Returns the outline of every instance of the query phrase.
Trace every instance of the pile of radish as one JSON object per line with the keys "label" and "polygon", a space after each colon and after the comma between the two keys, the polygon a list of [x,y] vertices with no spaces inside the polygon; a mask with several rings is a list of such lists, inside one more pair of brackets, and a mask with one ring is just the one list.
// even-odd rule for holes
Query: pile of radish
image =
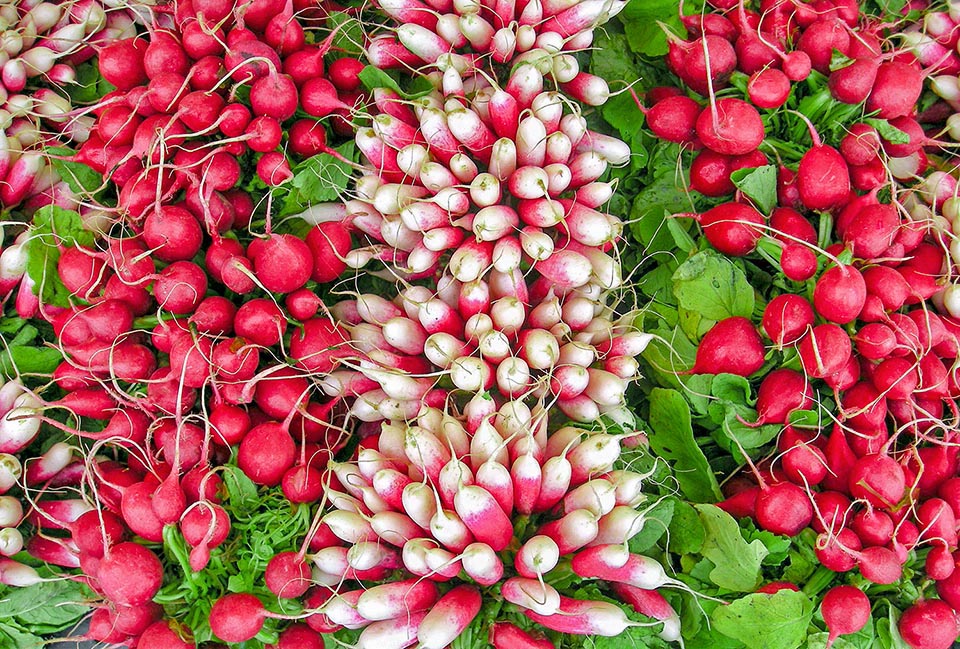
{"label": "pile of radish", "polygon": [[[31,1],[0,9],[1,193],[6,240],[0,252],[0,370],[0,586],[42,590],[68,578],[91,608],[83,639],[141,649],[217,647],[431,649],[607,649],[618,646],[838,646],[947,649],[960,634],[960,454],[957,435],[960,339],[960,202],[953,148],[960,70],[956,8],[918,0],[709,0],[700,8],[611,0],[391,0],[346,7],[329,0],[179,0],[163,3]],[[0,621],[0,646],[15,633],[47,633],[16,616]]]}

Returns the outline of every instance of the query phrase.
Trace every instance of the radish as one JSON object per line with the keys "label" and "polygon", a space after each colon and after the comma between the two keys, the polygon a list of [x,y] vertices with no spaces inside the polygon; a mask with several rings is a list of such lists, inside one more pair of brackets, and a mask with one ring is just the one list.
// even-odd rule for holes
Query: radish
{"label": "radish", "polygon": [[210,627],[216,637],[226,642],[235,643],[244,642],[256,636],[262,628],[267,615],[263,605],[257,597],[251,594],[243,593],[232,593],[220,597],[213,605],[210,611],[209,618]]}
{"label": "radish", "polygon": [[757,149],[765,136],[764,127],[759,114],[755,108],[742,100],[724,97],[702,111],[696,122],[696,131],[699,138],[707,148],[724,155],[744,155]]}
{"label": "radish", "polygon": [[897,60],[891,60],[880,64],[872,89],[866,103],[866,111],[871,112],[878,111],[877,116],[882,119],[892,119],[909,114],[914,108],[923,88],[923,76],[916,66]]}
{"label": "radish", "polygon": [[958,634],[958,627],[955,613],[951,606],[941,600],[920,600],[903,613],[898,623],[898,628],[903,639],[909,646],[915,649],[947,649],[952,646]]}
{"label": "radish", "polygon": [[440,598],[423,619],[417,632],[417,638],[422,649],[443,649],[457,638],[473,620],[480,611],[482,598],[475,586],[461,585],[455,587]]}
{"label": "radish", "polygon": [[712,327],[702,339],[697,349],[695,365],[688,372],[694,374],[714,374],[727,373],[748,376],[760,369],[764,362],[764,349],[759,335],[749,319],[737,316],[724,319]]}
{"label": "radish", "polygon": [[829,633],[826,647],[830,647],[840,635],[856,633],[862,629],[870,619],[871,606],[868,598],[859,588],[849,585],[842,585],[831,588],[823,597],[821,604],[821,612]]}
{"label": "radish", "polygon": [[129,542],[117,543],[109,548],[99,566],[97,577],[104,594],[113,602],[124,605],[142,605],[150,601],[159,590],[162,583],[162,565],[154,553],[139,544]]}
{"label": "radish", "polygon": [[846,324],[855,320],[862,309],[866,300],[867,291],[865,282],[860,272],[852,266],[839,265],[832,267],[823,273],[817,283],[813,295],[813,304],[817,313],[828,321],[840,324]]}
{"label": "radish", "polygon": [[736,53],[730,42],[720,36],[707,35],[692,42],[683,41],[675,37],[668,37],[670,51],[667,57],[667,63],[678,76],[697,93],[706,96],[711,86],[716,90],[723,88],[737,65]]}
{"label": "radish", "polygon": [[272,485],[279,484],[285,472],[294,465],[296,449],[293,440],[281,424],[274,422],[268,422],[254,427],[244,437],[240,444],[237,457],[238,465],[250,479],[259,484]]}
{"label": "radish", "polygon": [[667,98],[655,104],[645,112],[645,117],[650,130],[659,138],[670,142],[683,143],[692,142],[696,136],[696,126],[697,120],[703,109],[696,101],[684,95],[680,95]]}
{"label": "radish", "polygon": [[879,454],[871,454],[858,459],[851,469],[849,479],[849,487],[851,495],[865,500],[876,507],[885,508],[892,508],[903,498],[906,488],[904,472],[898,463],[891,457]]}
{"label": "radish", "polygon": [[778,108],[784,104],[789,97],[791,89],[791,81],[785,73],[775,68],[764,68],[751,76],[747,86],[747,91],[751,102],[759,108],[768,109]]}
{"label": "radish", "polygon": [[763,529],[786,536],[795,536],[810,524],[814,515],[813,507],[804,489],[789,482],[783,482],[765,487],[761,486],[761,492],[757,497],[755,515],[758,523]]}
{"label": "radish", "polygon": [[561,603],[557,613],[550,615],[539,614],[530,609],[524,609],[524,614],[532,620],[551,630],[580,635],[596,635],[610,637],[619,635],[632,625],[621,608],[611,603],[600,601],[582,601],[561,596]]}
{"label": "radish", "polygon": [[761,228],[764,224],[764,217],[752,207],[742,203],[724,203],[709,210],[697,218],[704,231],[704,235],[711,244],[721,252],[733,256],[742,256],[748,254],[754,250],[762,234]]}
{"label": "radish", "polygon": [[813,325],[814,319],[814,313],[813,308],[809,302],[801,296],[792,294],[780,294],[770,301],[764,311],[761,325],[765,333],[774,343],[778,347],[795,342],[801,337],[808,327]]}
{"label": "radish", "polygon": [[496,649],[555,649],[555,645],[549,640],[545,638],[535,638],[515,625],[508,622],[497,622],[490,625],[489,638],[490,644]]}
{"label": "radish", "polygon": [[268,589],[279,597],[288,598],[299,597],[305,593],[310,585],[310,567],[298,553],[292,552],[281,552],[273,556],[266,566],[265,579]]}
{"label": "radish", "polygon": [[852,343],[845,331],[835,324],[823,324],[812,328],[799,342],[798,350],[803,368],[807,375],[813,378],[824,378],[842,370],[847,363],[852,353]]}

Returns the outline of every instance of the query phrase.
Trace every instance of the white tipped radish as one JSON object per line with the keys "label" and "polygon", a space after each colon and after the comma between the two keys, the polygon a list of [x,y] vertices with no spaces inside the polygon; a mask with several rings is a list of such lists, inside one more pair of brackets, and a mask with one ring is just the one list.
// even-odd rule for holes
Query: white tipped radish
{"label": "white tipped radish", "polygon": [[424,354],[430,362],[442,369],[448,369],[456,359],[460,358],[463,354],[467,352],[467,347],[466,343],[445,332],[440,332],[429,335],[424,345]]}
{"label": "white tipped radish", "polygon": [[445,509],[439,509],[431,519],[429,528],[433,537],[446,547],[455,552],[462,552],[464,548],[474,541],[472,534],[457,514],[453,511]]}
{"label": "white tipped radish", "polygon": [[508,27],[500,28],[494,35],[490,47],[492,58],[499,63],[507,63],[513,56],[517,49],[517,35],[515,31]]}
{"label": "white tipped radish", "polygon": [[39,433],[41,422],[36,409],[27,407],[16,407],[6,412],[0,422],[0,453],[16,453],[30,444]]}
{"label": "white tipped radish", "polygon": [[443,649],[455,640],[470,624],[479,612],[482,604],[482,597],[476,587],[464,584],[456,587],[446,593],[431,609],[419,625],[417,638],[421,649]]}
{"label": "white tipped radish", "polygon": [[498,205],[501,197],[500,179],[490,173],[485,172],[476,175],[470,183],[470,195],[471,199],[477,206],[481,208]]}
{"label": "white tipped radish", "polygon": [[474,484],[474,476],[472,471],[469,466],[454,456],[441,470],[437,480],[437,489],[444,505],[448,507],[452,507],[454,503],[454,499],[459,489],[464,486]]}
{"label": "white tipped radish", "polygon": [[568,490],[571,482],[572,469],[568,460],[562,456],[548,458],[543,464],[540,494],[534,508],[536,512],[546,511],[559,503]]}
{"label": "white tipped radish", "polygon": [[544,91],[543,74],[534,64],[519,64],[513,71],[505,88],[506,92],[515,98],[522,109],[529,108],[536,96]]}
{"label": "white tipped radish", "polygon": [[562,500],[564,511],[572,511],[578,509],[585,509],[591,511],[599,517],[603,517],[612,511],[616,505],[616,486],[607,479],[598,478],[589,481],[577,487],[569,492]]}
{"label": "white tipped radish", "polygon": [[492,495],[504,512],[508,515],[512,513],[515,502],[512,475],[503,464],[491,459],[480,464],[476,471],[476,482],[478,486],[482,487]]}
{"label": "white tipped radish", "polygon": [[382,540],[397,547],[403,547],[407,541],[422,536],[424,530],[414,522],[412,518],[402,513],[394,511],[377,512],[370,520],[370,526]]}
{"label": "white tipped radish", "polygon": [[454,500],[456,512],[477,541],[488,544],[494,551],[498,552],[506,548],[513,538],[513,527],[509,518],[491,494],[480,486],[472,485],[464,485],[456,493]]}
{"label": "white tipped radish", "polygon": [[503,90],[496,90],[490,96],[488,107],[490,122],[494,130],[499,137],[512,141],[516,134],[519,123],[520,108],[516,98],[508,92]]}
{"label": "white tipped radish", "polygon": [[24,544],[24,540],[21,532],[15,527],[0,529],[0,555],[10,557],[15,555],[22,551]]}
{"label": "white tipped radish", "polygon": [[549,257],[554,251],[554,241],[549,235],[540,229],[532,226],[527,226],[522,229],[520,233],[520,244],[525,254],[535,261],[541,261]]}
{"label": "white tipped radish", "polygon": [[357,600],[357,612],[363,617],[372,621],[389,620],[427,609],[438,600],[438,592],[436,586],[431,580],[408,579],[370,587]]}
{"label": "white tipped radish", "polygon": [[621,608],[614,604],[603,601],[586,601],[576,600],[561,596],[561,601],[557,613],[550,615],[542,615],[530,610],[523,611],[534,622],[554,631],[587,636],[593,635],[611,637],[620,635],[628,628],[634,625]]}
{"label": "white tipped radish", "polygon": [[517,198],[530,200],[548,197],[550,178],[546,170],[539,166],[520,166],[508,177],[508,189]]}
{"label": "white tipped radish", "polygon": [[642,530],[646,519],[643,513],[637,511],[631,506],[618,505],[600,519],[598,523],[598,536],[588,544],[588,547],[599,545],[623,544]]}
{"label": "white tipped radish", "polygon": [[526,541],[517,552],[515,559],[515,566],[519,574],[523,577],[534,579],[551,571],[558,564],[560,556],[559,547],[553,539],[548,536],[536,535]]}
{"label": "white tipped radish", "polygon": [[550,257],[537,263],[535,267],[540,274],[562,290],[574,289],[587,284],[592,274],[592,266],[588,258],[581,254],[573,251],[564,249],[555,251]]}
{"label": "white tipped radish", "polygon": [[651,590],[673,583],[672,579],[667,576],[661,564],[652,558],[636,554],[627,554],[625,562],[623,557],[624,549],[622,543],[615,545],[599,545],[581,551],[572,560],[571,567],[575,573],[582,577],[624,583],[640,588]]}
{"label": "white tipped radish", "polygon": [[499,582],[504,574],[504,566],[498,555],[487,545],[483,543],[473,543],[464,548],[461,554],[461,563],[465,572],[475,581],[482,586],[489,586]]}
{"label": "white tipped radish", "polygon": [[591,368],[587,370],[591,378],[584,393],[601,406],[616,406],[623,402],[627,386],[626,382],[618,376],[605,370]]}
{"label": "white tipped radish", "polygon": [[410,144],[399,150],[396,155],[397,165],[404,173],[412,178],[418,177],[423,164],[431,158],[427,150],[422,144]]}
{"label": "white tipped radish", "polygon": [[533,512],[541,491],[542,473],[542,468],[539,462],[532,453],[526,453],[517,457],[512,466],[510,472],[511,481],[513,486],[514,500],[517,511],[523,514],[528,515]]}
{"label": "white tipped radish", "polygon": [[0,527],[14,527],[18,525],[23,517],[23,510],[19,499],[11,496],[0,496]]}
{"label": "white tipped radish", "polygon": [[451,45],[433,31],[417,24],[407,23],[399,26],[396,31],[398,39],[408,50],[427,63],[436,63],[441,56],[451,51]]}
{"label": "white tipped radish", "polygon": [[543,121],[534,116],[530,115],[521,120],[519,124],[516,137],[517,151],[517,166],[525,166],[540,167],[545,163],[547,147],[547,128]]}
{"label": "white tipped radish", "polygon": [[42,579],[35,569],[31,567],[16,561],[8,559],[0,559],[0,583],[10,586],[19,587],[24,587],[33,585],[42,581]]}
{"label": "white tipped radish", "polygon": [[22,473],[22,467],[21,463],[17,457],[8,453],[0,453],[0,494],[4,494],[16,485]]}
{"label": "white tipped radish", "polygon": [[519,224],[519,217],[516,211],[506,205],[493,205],[480,209],[474,216],[472,229],[478,240],[486,241],[496,241],[508,235],[516,229]]}
{"label": "white tipped radish", "polygon": [[405,487],[402,494],[403,511],[422,528],[426,530],[430,529],[430,523],[437,512],[437,496],[427,484],[414,482]]}
{"label": "white tipped radish", "polygon": [[500,181],[506,181],[513,173],[517,167],[517,146],[514,140],[506,138],[501,138],[494,143],[492,150],[488,167],[488,171]]}
{"label": "white tipped radish", "polygon": [[393,568],[399,567],[399,557],[397,552],[379,542],[365,541],[351,545],[347,554],[347,561],[351,568],[360,571],[373,569],[378,567]]}
{"label": "white tipped radish", "polygon": [[598,524],[599,518],[594,512],[584,509],[569,512],[561,518],[541,526],[537,533],[552,537],[559,546],[561,555],[565,555],[580,549],[592,541],[597,537],[599,530]]}
{"label": "white tipped radish", "polygon": [[501,589],[501,593],[505,600],[509,602],[543,615],[552,615],[559,610],[560,602],[560,593],[552,586],[539,580],[522,577],[513,577],[505,581]]}
{"label": "white tipped radish", "polygon": [[530,389],[531,377],[530,368],[523,359],[516,357],[510,357],[501,362],[497,367],[496,372],[496,381],[498,389],[504,394],[510,396],[516,396],[525,394]]}
{"label": "white tipped radish", "polygon": [[490,421],[490,417],[486,417],[477,427],[470,442],[470,463],[475,472],[479,471],[480,467],[489,460],[494,461],[506,466],[509,458],[508,450],[503,443],[503,438]]}
{"label": "white tipped radish", "polygon": [[470,392],[481,392],[492,386],[494,379],[494,373],[489,363],[482,359],[468,356],[461,356],[450,363],[449,371],[451,380],[458,389]]}

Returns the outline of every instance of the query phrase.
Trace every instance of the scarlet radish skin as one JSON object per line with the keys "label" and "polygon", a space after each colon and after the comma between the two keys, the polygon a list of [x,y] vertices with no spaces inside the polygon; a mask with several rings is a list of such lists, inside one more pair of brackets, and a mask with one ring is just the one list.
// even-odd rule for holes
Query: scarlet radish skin
{"label": "scarlet radish skin", "polygon": [[898,629],[905,642],[914,649],[949,649],[953,644],[958,634],[958,627],[955,613],[949,604],[941,600],[924,600],[918,602],[904,612],[898,624]]}
{"label": "scarlet radish skin", "polygon": [[831,589],[824,595],[821,605],[821,611],[826,625],[829,631],[828,646],[832,644],[839,635],[856,633],[862,629],[870,619],[870,602],[865,593],[857,587],[849,585],[841,585]]}
{"label": "scarlet radish skin", "polygon": [[720,321],[704,335],[698,347],[694,366],[689,372],[695,374],[714,374],[727,373],[748,376],[760,369],[764,361],[764,348],[759,335],[749,319],[742,317],[732,317]]}
{"label": "scarlet radish skin", "polygon": [[161,563],[153,552],[141,545],[129,542],[115,544],[100,563],[97,575],[104,593],[111,601],[125,605],[141,605],[149,602],[158,591],[162,582],[163,570]]}
{"label": "scarlet radish skin", "polygon": [[757,110],[745,101],[733,98],[725,98],[716,101],[716,115],[709,106],[703,110],[697,120],[696,128],[697,134],[706,147],[718,153],[726,155],[744,155],[757,149],[765,136],[764,126]]}
{"label": "scarlet radish skin", "polygon": [[762,233],[761,227],[765,222],[763,216],[751,206],[741,203],[725,203],[710,209],[699,218],[699,222],[703,228],[705,237],[719,251],[732,256],[742,256],[750,253],[755,249]]}
{"label": "scarlet radish skin", "polygon": [[218,638],[226,642],[235,643],[243,642],[252,638],[258,633],[263,626],[265,618],[265,610],[258,598],[251,594],[243,593],[234,593],[225,595],[215,602],[210,612],[209,619],[211,629]]}

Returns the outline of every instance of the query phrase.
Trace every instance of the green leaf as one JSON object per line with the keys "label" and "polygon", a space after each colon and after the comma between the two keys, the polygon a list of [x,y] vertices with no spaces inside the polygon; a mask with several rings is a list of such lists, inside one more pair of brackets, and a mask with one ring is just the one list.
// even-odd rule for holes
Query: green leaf
{"label": "green leaf", "polygon": [[691,257],[678,267],[673,276],[673,292],[682,307],[698,313],[705,318],[717,321],[735,316],[750,317],[753,312],[755,300],[754,291],[743,271],[730,259],[711,250],[706,250]]}
{"label": "green leaf", "polygon": [[75,81],[67,86],[67,92],[73,105],[89,104],[97,101],[116,88],[103,78],[95,61],[88,61],[76,67],[76,74]]}
{"label": "green leaf", "polygon": [[732,638],[739,640],[752,649],[795,649],[804,643],[814,608],[813,602],[802,592],[782,590],[772,595],[762,594],[752,594],[715,609],[712,615],[713,623],[718,631]]}
{"label": "green leaf", "polygon": [[251,511],[258,507],[259,501],[256,485],[237,467],[230,464],[223,467],[223,480],[226,487],[231,508],[240,512]]}
{"label": "green leaf", "polygon": [[892,144],[902,145],[910,143],[910,136],[905,132],[893,126],[885,119],[868,118],[863,121],[876,128],[881,138]]}
{"label": "green leaf", "polygon": [[36,635],[25,631],[11,624],[4,622],[0,622],[0,647],[12,649],[42,649],[46,644],[44,640]]}
{"label": "green leaf", "polygon": [[10,377],[22,375],[41,374],[51,374],[63,359],[62,355],[58,349],[47,347],[37,347],[19,346],[0,350],[0,374]]}
{"label": "green leaf", "polygon": [[662,499],[650,508],[645,514],[645,519],[641,531],[629,541],[630,551],[634,553],[644,553],[654,546],[667,531],[672,520],[677,499],[671,497]]}
{"label": "green leaf", "polygon": [[0,617],[7,619],[15,618],[27,628],[42,633],[52,633],[67,628],[89,612],[89,607],[81,603],[89,599],[90,593],[88,589],[80,584],[68,581],[49,581],[22,588],[9,589],[0,600]]}
{"label": "green leaf", "polygon": [[73,192],[80,194],[92,194],[103,186],[103,177],[87,165],[70,160],[61,159],[55,156],[67,157],[74,155],[74,151],[65,147],[55,147],[46,150],[51,154],[50,160],[59,175],[68,185]]}
{"label": "green leaf", "polygon": [[706,458],[694,438],[689,407],[682,394],[674,389],[654,388],[650,395],[650,413],[648,419],[651,430],[649,437],[651,448],[661,457],[670,462],[674,470],[681,492],[689,499],[695,502],[716,502],[722,498],[716,478]]}
{"label": "green leaf", "polygon": [[706,531],[696,509],[691,505],[683,501],[677,500],[674,506],[674,510],[669,529],[670,534],[668,546],[670,551],[677,554],[690,554],[699,553],[706,538]]}
{"label": "green leaf", "polygon": [[365,88],[369,90],[373,90],[377,88],[386,88],[392,90],[401,96],[405,96],[404,92],[396,81],[388,73],[383,70],[371,65],[367,65],[361,71],[358,76]]}
{"label": "green leaf", "polygon": [[343,25],[333,38],[328,56],[334,59],[343,56],[351,56],[361,54],[364,41],[364,35],[363,26],[360,20],[344,12],[331,12],[327,19],[327,27],[332,30],[338,26]]}
{"label": "green leaf", "polygon": [[34,215],[32,231],[27,244],[27,267],[26,272],[35,285],[34,291],[39,295],[43,303],[63,307],[70,306],[70,292],[63,284],[57,272],[57,265],[60,254],[58,246],[75,246],[94,247],[94,235],[83,228],[82,221],[78,213],[52,205],[41,207]]}
{"label": "green leaf", "polygon": [[[676,0],[644,0],[640,2],[629,2],[620,15],[631,49],[640,54],[653,57],[667,54],[667,36],[658,22],[666,23],[673,32],[682,35],[684,31],[679,20]],[[685,8],[687,12],[698,11],[696,5],[702,6],[702,2],[689,2]]]}
{"label": "green leaf", "polygon": [[706,536],[701,553],[716,565],[710,573],[711,581],[721,588],[738,592],[752,592],[760,582],[761,562],[768,552],[763,543],[757,539],[748,544],[742,537],[739,526],[732,516],[715,506],[707,504],[697,504],[696,508],[706,531]]}
{"label": "green leaf", "polygon": [[777,169],[773,164],[755,168],[740,169],[731,174],[731,179],[736,187],[752,200],[762,214],[769,214],[776,206],[778,201],[777,192]]}
{"label": "green leaf", "polygon": [[[326,153],[321,153],[306,160],[295,167],[293,179],[280,187],[288,193],[284,201],[284,215],[299,212],[314,204],[338,200],[352,181],[352,168],[349,163]],[[357,151],[353,141],[348,141],[335,149],[344,159],[353,160]]]}

